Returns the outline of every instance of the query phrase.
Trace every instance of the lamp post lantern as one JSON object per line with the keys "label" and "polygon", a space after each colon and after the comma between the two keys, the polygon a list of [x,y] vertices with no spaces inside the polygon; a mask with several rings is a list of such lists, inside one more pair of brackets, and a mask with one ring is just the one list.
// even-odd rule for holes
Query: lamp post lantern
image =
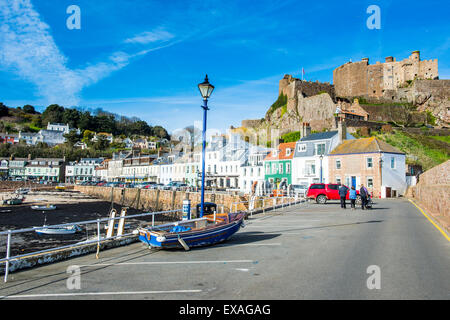
{"label": "lamp post lantern", "polygon": [[205,160],[206,138],[206,134],[207,112],[208,108],[207,103],[208,99],[211,95],[215,87],[211,85],[208,80],[208,76],[206,74],[205,81],[198,85],[199,90],[204,101],[202,108],[203,108],[203,120],[202,143],[202,174],[201,195],[201,199],[200,218],[203,217],[204,209],[204,199],[205,177]]}
{"label": "lamp post lantern", "polygon": [[320,154],[319,159],[320,157],[320,183],[322,183],[323,171],[322,166],[323,158],[324,158],[323,154]]}

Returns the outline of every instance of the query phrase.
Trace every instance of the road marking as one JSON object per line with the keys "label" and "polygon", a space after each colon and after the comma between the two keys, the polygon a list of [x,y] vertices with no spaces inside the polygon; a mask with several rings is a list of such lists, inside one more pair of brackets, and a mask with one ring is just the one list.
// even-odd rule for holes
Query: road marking
{"label": "road marking", "polygon": [[440,232],[441,232],[448,241],[450,241],[450,237],[432,220],[423,210],[410,199],[407,199],[427,218]]}
{"label": "road marking", "polygon": [[88,267],[107,266],[111,266],[132,265],[155,265],[176,264],[211,264],[240,263],[253,263],[256,261],[252,260],[225,260],[221,261],[189,261],[157,262],[141,262],[119,263],[103,263],[88,265],[79,265],[79,267]]}
{"label": "road marking", "polygon": [[21,298],[37,298],[56,297],[60,297],[83,296],[89,296],[112,295],[132,295],[153,294],[157,294],[180,293],[198,293],[203,291],[201,290],[165,290],[163,291],[142,291],[120,292],[92,292],[78,293],[80,292],[72,293],[63,293],[41,294],[20,295],[0,296],[0,299]]}
{"label": "road marking", "polygon": [[282,244],[280,243],[251,243],[249,244],[238,244],[230,246],[230,248],[234,247],[243,246],[279,246]]}

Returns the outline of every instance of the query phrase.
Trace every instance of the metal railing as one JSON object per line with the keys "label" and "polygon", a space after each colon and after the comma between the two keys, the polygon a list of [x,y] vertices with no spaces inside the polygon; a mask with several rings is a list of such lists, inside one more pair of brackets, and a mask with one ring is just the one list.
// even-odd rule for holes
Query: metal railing
{"label": "metal railing", "polygon": [[[294,205],[304,201],[304,198],[297,195],[295,196],[272,197],[260,196],[255,196],[250,199],[245,201],[233,202],[230,208],[230,212],[237,212],[237,208],[239,204],[248,204],[248,211],[251,217],[256,210],[262,210],[263,214],[267,210],[275,210],[278,208],[282,208]],[[256,202],[262,202],[262,207],[256,208]],[[266,203],[269,203],[272,202],[271,206],[266,206]],[[278,203],[280,199],[281,199],[281,203]]]}
{"label": "metal railing", "polygon": [[[135,234],[133,232],[121,234],[109,237],[101,237],[100,223],[123,219],[138,218],[148,216],[152,216],[152,227],[155,227],[155,216],[157,215],[181,212],[181,209],[174,210],[136,214],[137,215],[120,216],[112,218],[106,218],[61,224],[48,226],[38,227],[4,231],[0,232],[0,236],[7,235],[6,250],[6,257],[1,259],[0,258],[0,263],[6,263],[5,269],[4,282],[7,282],[10,261],[14,260],[18,260],[37,255],[54,252],[67,249],[94,244],[98,245],[97,249],[99,253],[99,247],[102,242],[130,236]],[[97,224],[97,234],[95,239],[91,240],[82,241],[68,245],[60,246],[48,249],[12,256],[10,254],[11,250],[12,236],[15,234],[30,232],[50,227],[55,228],[61,228],[75,225],[79,226],[84,225],[88,225],[91,224]],[[114,228],[114,223],[112,223],[112,228]],[[157,225],[161,227],[165,225]]]}

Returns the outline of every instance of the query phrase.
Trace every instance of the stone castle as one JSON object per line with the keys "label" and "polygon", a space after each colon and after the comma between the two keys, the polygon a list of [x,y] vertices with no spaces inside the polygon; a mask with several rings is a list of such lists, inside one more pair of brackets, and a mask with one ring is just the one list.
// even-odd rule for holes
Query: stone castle
{"label": "stone castle", "polygon": [[[280,134],[299,130],[303,122],[308,122],[315,131],[328,130],[335,127],[335,121],[337,109],[344,116],[348,125],[354,129],[364,126],[376,128],[377,122],[422,123],[426,123],[427,119],[425,111],[430,112],[436,119],[435,126],[450,127],[450,80],[439,80],[438,65],[438,59],[426,60],[420,60],[420,51],[414,51],[408,58],[398,61],[393,57],[386,57],[384,63],[369,64],[369,59],[365,58],[357,62],[349,62],[336,68],[333,72],[333,78],[334,84],[304,81],[287,74],[279,82],[278,94],[284,94],[287,98],[287,106],[267,113],[264,119],[242,120],[242,128],[251,129],[259,134],[271,128],[279,129]],[[403,103],[408,103],[415,106],[417,110],[407,110]],[[376,104],[364,104],[360,98]]]}
{"label": "stone castle", "polygon": [[429,60],[420,60],[420,51],[413,51],[409,57],[400,61],[396,61],[395,57],[386,57],[384,63],[369,64],[369,59],[365,58],[357,62],[349,62],[336,68],[333,72],[333,80],[337,97],[365,97],[371,99],[376,99],[393,100],[398,89],[409,85],[410,82],[417,79],[434,80],[439,79],[437,59]]}

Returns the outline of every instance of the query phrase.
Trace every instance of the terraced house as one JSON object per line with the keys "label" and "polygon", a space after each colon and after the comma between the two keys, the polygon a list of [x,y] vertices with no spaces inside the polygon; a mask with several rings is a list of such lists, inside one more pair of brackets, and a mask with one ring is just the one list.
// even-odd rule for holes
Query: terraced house
{"label": "terraced house", "polygon": [[35,158],[26,166],[25,171],[25,175],[27,180],[45,181],[58,182],[63,182],[65,174],[65,158]]}
{"label": "terraced house", "polygon": [[387,143],[374,137],[350,140],[345,141],[334,149],[330,154],[328,158],[329,175],[330,181],[340,181],[348,186],[354,186],[359,189],[360,184],[364,184],[374,197],[386,198],[404,195],[407,186],[405,173],[406,171],[406,159],[405,154]]}
{"label": "terraced house", "polygon": [[288,185],[292,183],[292,161],[295,151],[296,142],[291,142],[287,143],[282,143],[274,150],[269,153],[264,160],[265,175],[265,179],[271,183],[273,187],[279,188],[281,183]]}

